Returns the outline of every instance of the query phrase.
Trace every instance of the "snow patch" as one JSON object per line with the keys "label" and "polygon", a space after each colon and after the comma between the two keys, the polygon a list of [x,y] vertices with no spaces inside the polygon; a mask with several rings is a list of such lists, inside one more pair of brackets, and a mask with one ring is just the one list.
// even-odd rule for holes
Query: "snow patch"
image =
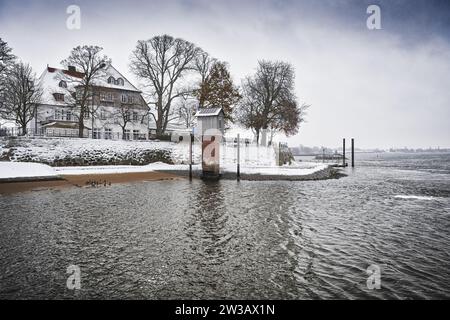
{"label": "snow patch", "polygon": [[46,177],[57,177],[58,175],[53,168],[47,165],[37,163],[5,162],[0,162],[0,179],[23,178]]}
{"label": "snow patch", "polygon": [[425,200],[429,201],[430,200],[434,200],[438,199],[438,198],[430,196],[424,196],[406,195],[396,195],[393,197],[398,199],[415,200]]}

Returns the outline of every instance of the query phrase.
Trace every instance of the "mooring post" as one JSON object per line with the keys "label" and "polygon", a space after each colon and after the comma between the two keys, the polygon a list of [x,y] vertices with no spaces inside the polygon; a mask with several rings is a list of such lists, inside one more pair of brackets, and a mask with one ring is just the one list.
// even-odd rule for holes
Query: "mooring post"
{"label": "mooring post", "polygon": [[345,138],[343,138],[343,166],[344,168],[346,164],[345,161],[345,154],[346,156],[345,149]]}
{"label": "mooring post", "polygon": [[189,179],[192,180],[192,159],[193,161],[192,152],[193,135],[192,133],[191,133],[190,133],[189,150]]}
{"label": "mooring post", "polygon": [[240,134],[237,134],[237,179],[239,182],[240,178]]}
{"label": "mooring post", "polygon": [[351,164],[353,168],[354,166],[354,138],[352,138],[351,141]]}

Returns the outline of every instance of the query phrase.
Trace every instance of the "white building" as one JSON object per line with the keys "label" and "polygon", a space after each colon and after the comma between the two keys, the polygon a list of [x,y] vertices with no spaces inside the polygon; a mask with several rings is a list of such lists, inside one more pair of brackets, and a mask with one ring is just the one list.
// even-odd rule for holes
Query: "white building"
{"label": "white building", "polygon": [[[102,70],[101,75],[94,83],[91,89],[89,101],[89,109],[84,116],[84,137],[90,137],[96,139],[110,139],[143,140],[148,139],[149,128],[148,113],[148,107],[143,98],[140,91],[111,65],[107,65]],[[29,133],[36,135],[65,137],[69,136],[77,137],[79,132],[79,109],[74,104],[73,95],[79,93],[79,83],[84,74],[71,67],[67,70],[47,67],[39,79],[44,92],[42,104],[37,107],[36,116],[29,125]]]}

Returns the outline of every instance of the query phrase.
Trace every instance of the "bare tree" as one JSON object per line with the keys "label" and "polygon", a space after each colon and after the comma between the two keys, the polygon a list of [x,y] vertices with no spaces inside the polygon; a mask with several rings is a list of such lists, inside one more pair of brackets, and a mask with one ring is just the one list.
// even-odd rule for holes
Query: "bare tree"
{"label": "bare tree", "polygon": [[216,58],[211,57],[207,52],[203,51],[199,53],[199,54],[194,61],[194,66],[196,70],[200,76],[200,80],[198,85],[198,89],[194,90],[194,95],[198,98],[199,108],[203,108],[205,101],[205,96],[204,91],[207,79],[210,73],[213,66],[217,61]]}
{"label": "bare tree", "polygon": [[193,91],[185,87],[182,80],[187,76],[189,72],[195,70],[194,61],[202,52],[200,48],[189,42],[182,39],[172,37],[168,35],[157,36],[145,41],[138,41],[137,45],[132,54],[130,67],[137,77],[143,80],[147,91],[147,96],[150,100],[148,104],[155,107],[149,113],[155,121],[156,125],[156,135],[162,135],[166,131],[167,125],[175,114],[172,109],[173,102],[178,98],[189,94]]}
{"label": "bare tree", "polygon": [[20,62],[15,64],[7,70],[5,80],[5,86],[2,93],[2,102],[0,108],[0,114],[3,119],[14,121],[20,128],[20,135],[27,135],[27,125],[35,116],[37,106],[41,101],[43,91],[38,82],[29,64]]}
{"label": "bare tree", "polygon": [[[89,113],[89,108],[90,102],[93,98],[93,88],[98,80],[105,74],[104,69],[112,61],[106,56],[101,54],[102,48],[98,46],[85,46],[77,46],[72,50],[70,56],[60,63],[69,71],[62,74],[62,79],[68,83],[67,89],[69,93],[66,101],[67,105],[74,109],[74,115],[78,118],[79,134],[79,138],[83,137],[85,125],[84,124],[85,114]],[[82,73],[82,76],[77,76]]]}
{"label": "bare tree", "polygon": [[270,134],[270,138],[269,143],[272,144],[274,137],[276,133],[281,132],[287,136],[291,136],[297,134],[299,127],[301,123],[305,122],[306,110],[311,106],[306,104],[302,104],[299,108],[295,102],[286,102],[286,104],[284,107],[284,112],[279,114],[271,123],[269,128]]}
{"label": "bare tree", "polygon": [[187,97],[183,97],[180,100],[178,108],[179,119],[181,119],[186,128],[190,128],[194,126],[195,115],[197,102],[191,98],[186,96]]}
{"label": "bare tree", "polygon": [[245,127],[254,129],[258,143],[261,132],[265,133],[272,128],[283,132],[288,135],[293,134],[297,131],[302,120],[303,115],[297,104],[294,89],[294,69],[291,64],[279,61],[272,62],[263,60],[258,62],[258,67],[255,76],[247,77],[243,82],[243,96],[238,113],[238,117],[240,121]]}

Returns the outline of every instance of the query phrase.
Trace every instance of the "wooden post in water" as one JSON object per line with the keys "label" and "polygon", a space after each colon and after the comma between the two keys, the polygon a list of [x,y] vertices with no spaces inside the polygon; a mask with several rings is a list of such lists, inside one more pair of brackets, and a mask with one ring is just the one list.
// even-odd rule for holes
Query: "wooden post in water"
{"label": "wooden post in water", "polygon": [[351,166],[354,167],[354,138],[352,138],[351,141]]}
{"label": "wooden post in water", "polygon": [[191,133],[190,133],[189,150],[189,179],[192,180],[192,159],[193,161],[192,152],[193,134]]}
{"label": "wooden post in water", "polygon": [[237,179],[239,182],[240,178],[240,134],[237,134]]}
{"label": "wooden post in water", "polygon": [[345,154],[346,156],[345,149],[345,138],[343,138],[343,167],[345,167]]}

